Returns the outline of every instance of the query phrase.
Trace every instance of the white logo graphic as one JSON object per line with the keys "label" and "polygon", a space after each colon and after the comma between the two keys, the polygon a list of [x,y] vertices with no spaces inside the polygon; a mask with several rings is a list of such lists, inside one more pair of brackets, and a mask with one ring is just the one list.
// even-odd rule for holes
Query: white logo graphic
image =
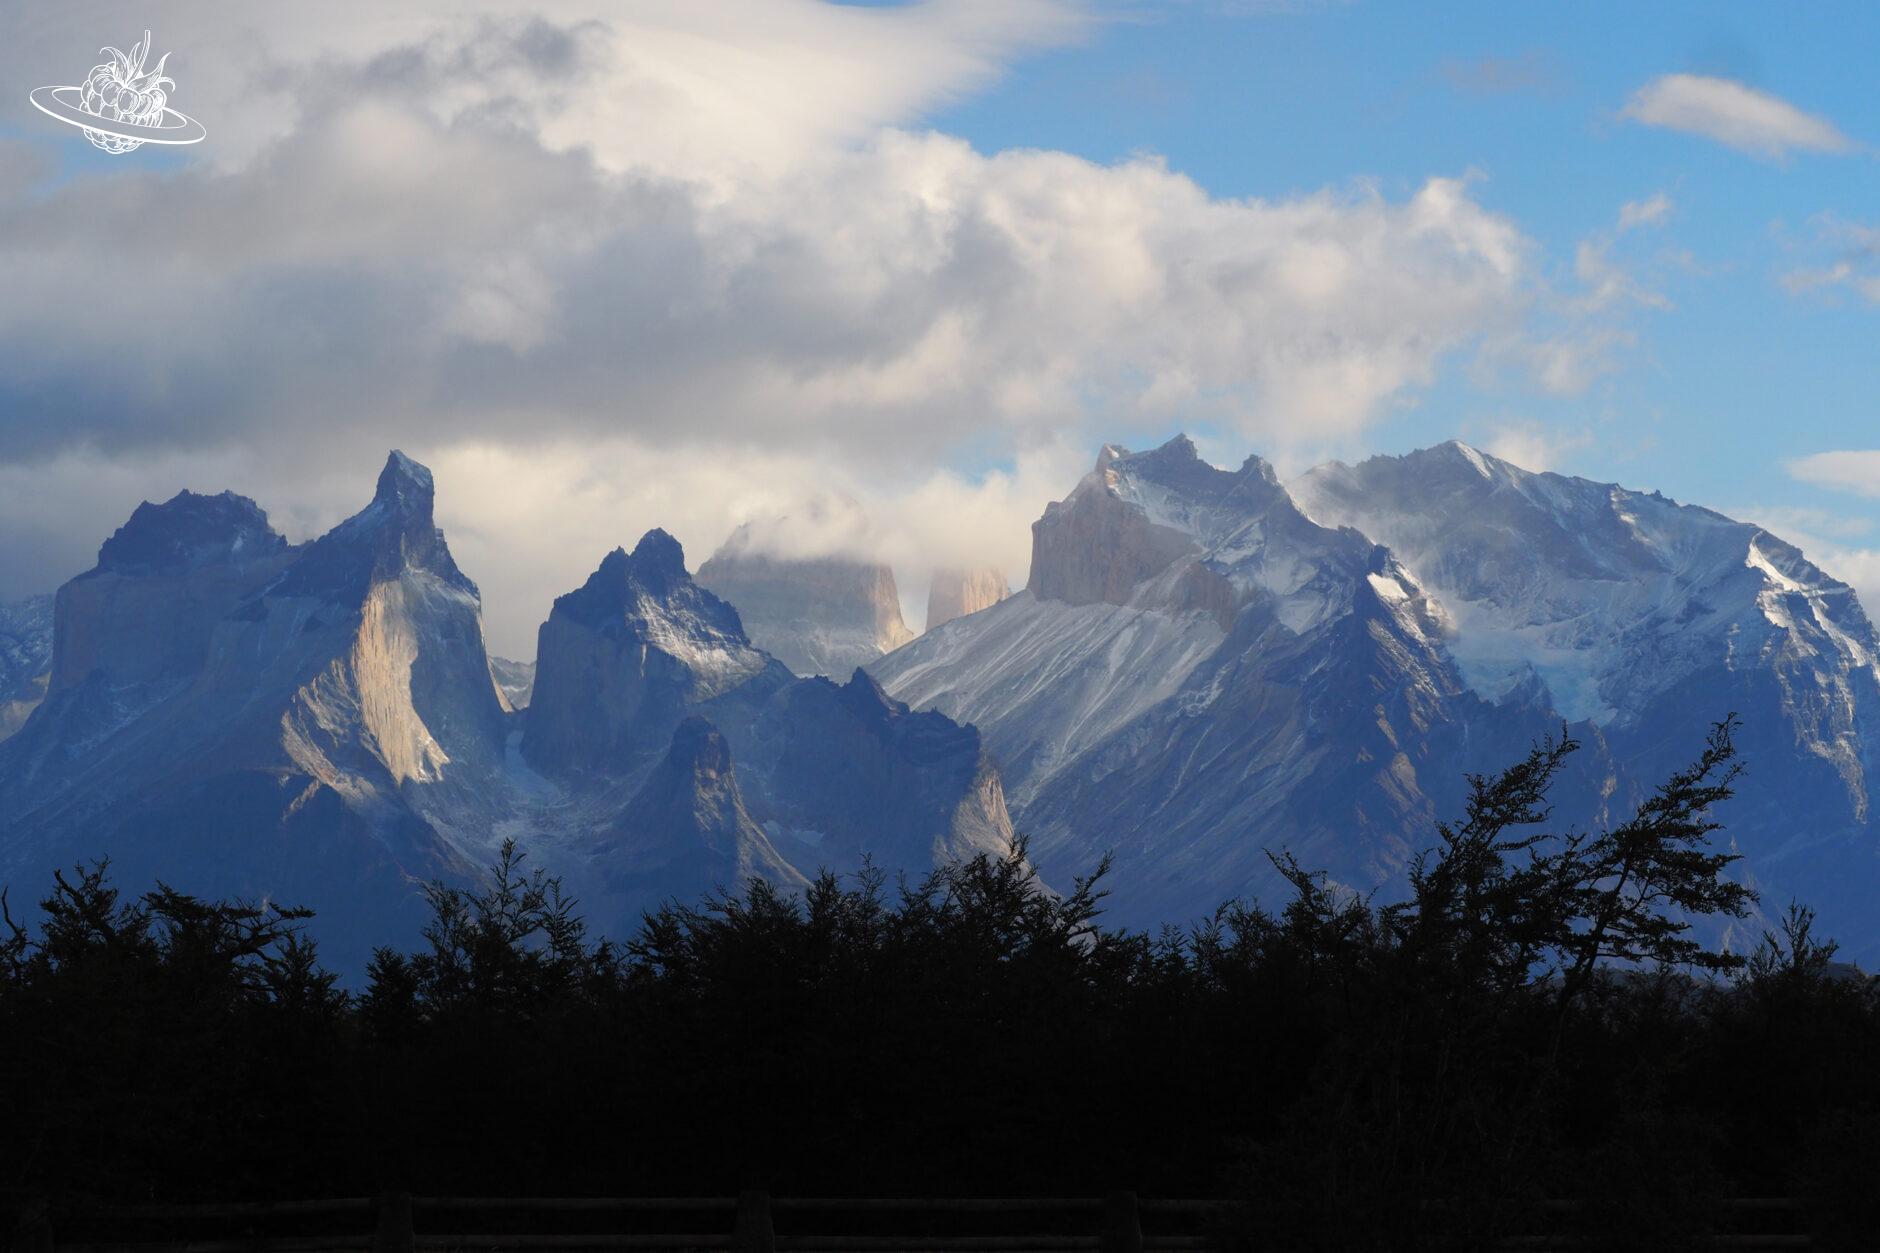
{"label": "white logo graphic", "polygon": [[144,65],[153,47],[149,30],[129,54],[112,47],[102,48],[113,60],[93,67],[82,86],[49,86],[36,89],[29,95],[32,104],[56,120],[81,127],[92,144],[112,155],[127,154],[146,143],[181,145],[198,143],[207,133],[200,123],[169,107],[165,86],[175,87],[174,81],[163,74],[168,52],[149,70]]}

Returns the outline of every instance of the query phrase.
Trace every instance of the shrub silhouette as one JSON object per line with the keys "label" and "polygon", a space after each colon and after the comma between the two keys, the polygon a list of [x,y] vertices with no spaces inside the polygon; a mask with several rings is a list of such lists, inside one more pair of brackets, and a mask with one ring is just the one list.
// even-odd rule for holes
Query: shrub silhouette
{"label": "shrub silhouette", "polygon": [[[619,944],[594,939],[555,877],[506,844],[480,888],[432,887],[432,920],[416,952],[378,951],[363,991],[349,995],[320,966],[297,909],[201,901],[167,887],[123,901],[101,863],[59,875],[31,925],[6,914],[0,941],[0,1127],[8,1128],[4,1188],[73,1203],[375,1194],[722,1194],[754,1186],[785,1194],[1216,1194],[1246,1201],[1221,1235],[1293,1248],[1471,1248],[1514,1234],[1579,1231],[1604,1247],[1674,1247],[1709,1235],[1717,1196],[1798,1193],[1819,1200],[1816,1233],[1829,1242],[1863,1229],[1880,1093],[1865,1061],[1880,1042],[1880,1007],[1797,906],[1748,958],[1706,950],[1694,923],[1743,916],[1754,900],[1709,841],[1735,776],[1732,718],[1630,820],[1603,832],[1556,828],[1547,791],[1576,745],[1562,733],[1496,776],[1472,779],[1465,811],[1412,867],[1406,900],[1380,905],[1275,852],[1291,894],[1271,912],[1244,901],[1150,936],[1103,926],[1106,865],[1059,896],[1041,889],[1026,845],[895,881],[872,867],[785,896],[764,885],[655,909]],[[1590,1201],[1568,1216],[1539,1205],[1561,1195]]]}

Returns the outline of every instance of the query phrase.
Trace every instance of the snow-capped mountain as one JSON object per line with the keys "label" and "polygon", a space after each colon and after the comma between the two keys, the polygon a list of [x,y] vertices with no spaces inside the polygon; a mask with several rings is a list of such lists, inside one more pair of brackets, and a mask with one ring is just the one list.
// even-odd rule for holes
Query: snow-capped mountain
{"label": "snow-capped mountain", "polygon": [[1085,871],[1108,849],[1118,854],[1113,904],[1137,923],[1189,918],[1234,895],[1265,890],[1275,881],[1265,850],[1286,847],[1347,883],[1372,886],[1397,874],[1455,786],[1466,717],[1502,718],[1469,695],[1443,644],[1441,612],[1389,552],[1355,531],[1323,528],[1299,511],[1265,462],[1251,457],[1235,472],[1211,467],[1183,437],[1146,454],[1106,447],[1091,474],[1036,523],[1028,589],[980,613],[946,624],[880,662],[873,671],[894,696],[981,726],[1002,767],[1021,828],[1032,834],[1041,865],[1059,874]]}
{"label": "snow-capped mountain", "polygon": [[1522,687],[1526,700],[1599,725],[1613,752],[1639,780],[1653,780],[1686,753],[1705,723],[1733,710],[1745,719],[1741,742],[1749,769],[1729,810],[1730,831],[1768,889],[1799,895],[1825,912],[1852,908],[1872,886],[1873,788],[1880,759],[1880,640],[1852,589],[1811,564],[1798,549],[1759,527],[1653,494],[1551,473],[1535,473],[1454,442],[1408,455],[1317,467],[1290,486],[1307,511],[1324,522],[1351,525],[1389,546],[1439,599],[1451,623],[1445,640],[1470,685],[1491,696]]}
{"label": "snow-capped mountain", "polygon": [[607,557],[583,587],[558,599],[541,632],[532,695],[520,713],[499,689],[483,639],[479,596],[433,521],[434,483],[424,466],[393,452],[366,508],[311,544],[289,546],[251,499],[184,493],[162,505],[144,504],[101,548],[97,566],[56,593],[49,696],[19,734],[0,745],[0,881],[33,893],[59,865],[109,856],[119,885],[136,892],[159,878],[189,892],[306,904],[334,967],[357,973],[376,944],[413,942],[425,913],[419,884],[434,879],[465,883],[510,836],[565,880],[603,931],[631,929],[646,907],[759,877],[792,891],[823,865],[850,870],[868,856],[890,872],[926,873],[938,859],[1011,845],[1000,782],[973,730],[888,700],[870,679],[801,679],[749,642],[735,610],[692,581],[678,543],[659,530]]}
{"label": "snow-capped mountain", "polygon": [[914,638],[904,622],[893,569],[884,564],[844,556],[792,557],[773,554],[763,547],[764,536],[748,523],[741,525],[699,569],[697,582],[734,606],[753,643],[800,675],[840,678]]}
{"label": "snow-capped mountain", "polygon": [[1002,765],[1019,828],[1031,832],[1042,864],[1062,874],[1085,869],[1107,848],[1119,854],[1114,907],[1133,922],[1193,917],[1229,896],[1279,889],[1264,852],[1286,849],[1349,885],[1395,891],[1408,856],[1430,844],[1435,818],[1455,813],[1464,771],[1493,769],[1566,721],[1586,746],[1556,798],[1561,817],[1585,823],[1621,815],[1672,768],[1690,758],[1711,721],[1738,711],[1749,771],[1727,816],[1747,875],[1780,904],[1792,894],[1818,907],[1851,949],[1880,948],[1880,933],[1855,900],[1876,885],[1867,800],[1876,741],[1875,634],[1851,592],[1766,531],[1657,496],[1518,468],[1458,445],[1313,471],[1288,488],[1256,457],[1231,473],[1202,463],[1186,439],[1143,454],[1106,447],[1093,473],[1035,523],[1030,586],[1007,602],[935,630],[872,668],[893,695],[979,725]]}
{"label": "snow-capped mountain", "polygon": [[0,740],[5,740],[15,733],[43,699],[49,681],[53,636],[53,596],[43,595],[0,606]]}

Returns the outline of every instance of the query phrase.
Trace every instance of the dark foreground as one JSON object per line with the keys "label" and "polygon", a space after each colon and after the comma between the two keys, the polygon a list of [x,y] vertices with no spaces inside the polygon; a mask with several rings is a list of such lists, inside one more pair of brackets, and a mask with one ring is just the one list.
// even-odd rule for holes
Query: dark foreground
{"label": "dark foreground", "polygon": [[1240,905],[1157,936],[1103,930],[1099,881],[1056,899],[1040,894],[1021,855],[961,864],[914,885],[823,879],[800,901],[763,891],[658,911],[627,944],[594,943],[552,881],[508,854],[481,896],[437,888],[425,948],[378,955],[363,993],[342,993],[287,911],[199,901],[167,889],[128,902],[98,868],[65,873],[44,901],[43,919],[0,934],[0,1189],[67,1215],[118,1205],[334,1197],[725,1196],[751,1189],[782,1197],[1102,1197],[1120,1187],[1147,1197],[1231,1199],[1202,1232],[1212,1242],[1286,1248],[1474,1248],[1547,1231],[1608,1248],[1702,1247],[1745,1226],[1734,1198],[1789,1198],[1783,1222],[1821,1247],[1866,1247],[1880,1220],[1871,1181],[1880,1175],[1880,996],[1812,935],[1803,909],[1747,959],[1705,951],[1688,920],[1741,914],[1752,902],[1711,842],[1735,767],[1727,722],[1695,761],[1625,825],[1589,836],[1548,832],[1544,794],[1571,744],[1544,745],[1497,779],[1478,780],[1465,820],[1436,834],[1404,904],[1378,908],[1287,864],[1295,895],[1275,913]]}

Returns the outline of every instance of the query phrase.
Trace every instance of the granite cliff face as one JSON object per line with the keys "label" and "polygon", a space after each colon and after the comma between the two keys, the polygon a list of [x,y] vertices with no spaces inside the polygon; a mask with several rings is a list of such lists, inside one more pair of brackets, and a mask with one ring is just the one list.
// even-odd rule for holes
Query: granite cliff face
{"label": "granite cliff face", "polygon": [[758,878],[784,890],[800,890],[809,881],[780,854],[746,808],[726,738],[704,718],[692,714],[675,727],[665,758],[641,785],[604,839],[596,858],[610,891],[629,896],[648,890],[681,900],[694,900],[715,889],[744,884]]}
{"label": "granite cliff face", "polygon": [[101,548],[98,566],[59,590],[51,690],[42,710],[0,750],[0,865],[11,879],[79,858],[108,855],[128,885],[161,876],[197,892],[299,900],[319,910],[342,964],[364,959],[345,937],[409,936],[420,918],[411,882],[469,871],[478,838],[501,819],[502,711],[483,648],[476,589],[456,568],[431,518],[433,488],[428,470],[394,452],[366,509],[307,546],[289,547],[244,497],[182,495],[162,506],[145,505]]}
{"label": "granite cliff face", "polygon": [[753,644],[778,659],[798,675],[844,676],[914,638],[903,621],[894,574],[889,566],[845,557],[789,558],[763,552],[760,535],[746,523],[698,570],[698,583],[734,605]]}
{"label": "granite cliff face", "polygon": [[413,943],[425,914],[420,885],[432,879],[468,883],[510,837],[563,877],[603,932],[630,933],[647,907],[761,879],[792,892],[823,864],[850,870],[872,855],[889,872],[926,873],[938,859],[1011,846],[999,780],[972,730],[890,701],[868,679],[804,681],[750,643],[734,609],[691,580],[679,544],[661,530],[607,556],[582,587],[558,599],[541,631],[532,695],[518,714],[483,643],[478,588],[457,566],[433,518],[435,487],[426,468],[394,452],[367,507],[311,544],[287,545],[252,500],[184,494],[162,505],[145,505],[102,547],[97,567],[62,587],[52,605],[50,695],[18,734],[0,745],[0,882],[43,884],[55,866],[108,855],[119,885],[135,893],[160,878],[188,892],[310,905],[328,962],[356,976],[374,945]]}
{"label": "granite cliff face", "polygon": [[664,751],[674,729],[694,706],[756,677],[778,664],[750,644],[735,610],[691,581],[678,542],[659,529],[643,537],[631,555],[616,548],[580,589],[558,598],[538,637],[535,681],[521,744],[522,755],[536,768],[549,772],[629,773],[648,756]]}
{"label": "granite cliff face", "polygon": [[1011,593],[1004,573],[996,568],[983,567],[969,570],[950,568],[936,569],[931,578],[924,629],[930,630],[954,619],[976,613],[1006,599]]}
{"label": "granite cliff face", "polygon": [[49,683],[53,638],[53,596],[43,595],[0,607],[0,742],[15,734],[43,699]]}
{"label": "granite cliff face", "polygon": [[186,680],[203,671],[215,628],[228,613],[286,567],[293,554],[254,501],[229,493],[211,497],[183,492],[162,505],[140,504],[128,522],[103,543],[95,568],[65,584],[57,593],[51,692],[65,692],[93,678],[129,695],[154,684]]}
{"label": "granite cliff face", "polygon": [[[806,875],[821,867],[850,871],[870,857],[882,866],[922,873],[941,860],[1010,848],[1012,833],[997,772],[983,750],[977,732],[936,714],[914,714],[858,670],[841,686],[822,677],[799,678],[746,639],[736,610],[687,576],[681,549],[665,532],[653,531],[628,555],[616,550],[581,590],[559,599],[541,635],[535,695],[523,721],[522,755],[545,776],[604,789],[610,779],[630,787],[700,717],[722,742],[738,787],[738,808],[766,832],[778,854]],[[729,814],[734,807],[714,801],[713,810]]]}

